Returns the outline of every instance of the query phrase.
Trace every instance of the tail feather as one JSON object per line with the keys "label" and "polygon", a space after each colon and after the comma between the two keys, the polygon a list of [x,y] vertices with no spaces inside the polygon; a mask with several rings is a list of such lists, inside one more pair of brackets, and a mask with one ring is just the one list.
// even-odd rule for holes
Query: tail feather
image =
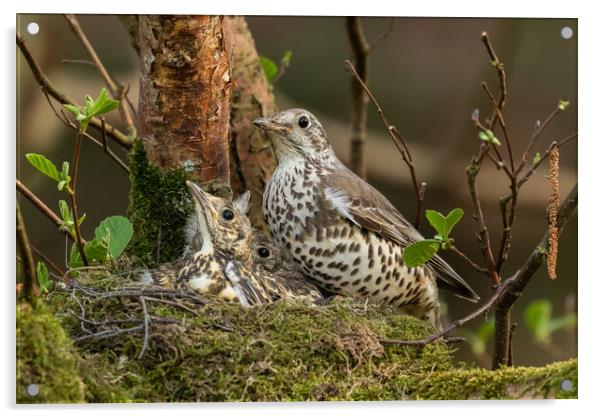
{"label": "tail feather", "polygon": [[478,302],[480,298],[472,288],[439,256],[435,255],[429,262],[429,264],[434,270],[437,276],[437,284],[440,289],[447,291],[461,298],[474,302]]}

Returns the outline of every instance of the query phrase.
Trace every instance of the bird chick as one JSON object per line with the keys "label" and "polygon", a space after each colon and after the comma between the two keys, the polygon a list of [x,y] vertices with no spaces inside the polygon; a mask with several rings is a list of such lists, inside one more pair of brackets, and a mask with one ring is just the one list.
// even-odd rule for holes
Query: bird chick
{"label": "bird chick", "polygon": [[[320,304],[324,303],[324,297],[318,288],[306,278],[289,256],[287,251],[273,242],[271,238],[253,229],[247,216],[249,206],[250,194],[248,190],[233,201],[233,207],[234,216],[240,222],[237,226],[240,234],[245,236],[244,245],[232,251],[230,242],[226,241],[216,242],[215,246],[219,251],[226,252],[231,251],[234,257],[245,257],[245,261],[249,253],[252,259],[251,263],[253,271],[260,277],[268,290],[273,300],[286,299],[301,299],[314,304]],[[198,217],[194,214],[188,219],[185,234],[185,245],[184,258],[193,254],[203,246],[203,239],[199,226]]]}
{"label": "bird chick", "polygon": [[199,186],[189,181],[187,185],[195,203],[196,233],[193,242],[197,246],[184,257],[145,273],[141,279],[145,283],[157,284],[166,287],[188,287],[200,293],[216,294],[221,299],[240,303],[247,306],[271,302],[272,298],[262,279],[253,268],[253,255],[251,250],[252,230],[247,217],[241,215],[240,201],[231,202],[204,192]]}

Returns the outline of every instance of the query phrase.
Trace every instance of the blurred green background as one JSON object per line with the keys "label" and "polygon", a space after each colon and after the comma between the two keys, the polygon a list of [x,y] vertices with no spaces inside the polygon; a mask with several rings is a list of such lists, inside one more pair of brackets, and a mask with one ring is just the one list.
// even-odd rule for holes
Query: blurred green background
{"label": "blurred green background", "polygon": [[[468,213],[455,230],[456,245],[475,260],[481,259],[474,235],[464,169],[480,144],[470,117],[474,108],[480,109],[482,121],[490,112],[490,104],[479,83],[484,80],[497,89],[497,77],[479,37],[486,30],[507,72],[509,96],[505,116],[516,156],[527,143],[536,120],[543,120],[557,105],[559,99],[570,100],[572,105],[551,124],[535,149],[542,153],[551,141],[564,138],[577,130],[577,19],[396,18],[394,31],[376,47],[370,57],[370,86],[391,122],[404,134],[414,157],[419,181],[428,182],[425,207],[445,212],[459,206]],[[345,163],[348,159],[350,80],[343,61],[351,56],[343,17],[253,17],[247,18],[260,54],[277,62],[288,49],[293,52],[291,65],[274,87],[279,108],[302,107],[312,111],[323,123],[336,152]],[[514,309],[514,319],[518,324],[513,346],[516,365],[537,365],[576,356],[576,326],[563,326],[577,311],[577,216],[573,216],[561,239],[557,281],[550,281],[542,268]],[[44,154],[54,161],[71,160],[75,133],[59,122],[35,82],[24,59],[17,52],[17,163],[18,177],[56,211],[60,195],[53,183],[29,166],[23,156],[30,151]],[[103,84],[95,68],[84,62],[88,58],[61,15],[18,15],[16,28],[26,39],[46,74],[60,90],[81,102],[85,94],[96,96]],[[89,237],[100,220],[111,214],[127,214],[129,182],[126,174],[92,144],[84,142],[79,183],[79,207],[89,216],[83,227],[83,234]],[[369,180],[412,220],[415,204],[409,174],[374,109],[370,107],[367,151]],[[116,15],[78,15],[83,28],[113,77],[130,87],[129,98],[137,104],[139,63],[127,34]],[[504,270],[505,277],[515,272],[539,240],[546,228],[546,207],[549,190],[546,163],[521,190],[512,248]],[[65,243],[52,224],[23,199],[22,208],[33,245],[64,266]],[[501,227],[497,198],[508,191],[505,176],[487,162],[478,180],[485,214],[497,250]],[[458,358],[488,367],[491,341],[486,338],[490,329],[482,319],[465,328],[470,343],[459,345]],[[561,195],[565,196],[577,179],[577,142],[571,142],[561,149]],[[452,254],[443,254],[484,299],[491,293],[487,278],[474,273]],[[475,308],[473,304],[442,294],[448,318],[457,318]],[[390,17],[361,19],[368,38],[373,40],[389,28]],[[27,33],[26,26],[36,21],[41,29],[35,36]],[[569,40],[561,36],[561,29],[570,27],[574,34]],[[431,229],[422,225],[423,234],[432,235]],[[125,154],[114,144],[113,150],[125,158]],[[108,122],[120,125],[114,115]],[[545,322],[549,316],[559,320]],[[540,329],[535,339],[533,329]]]}

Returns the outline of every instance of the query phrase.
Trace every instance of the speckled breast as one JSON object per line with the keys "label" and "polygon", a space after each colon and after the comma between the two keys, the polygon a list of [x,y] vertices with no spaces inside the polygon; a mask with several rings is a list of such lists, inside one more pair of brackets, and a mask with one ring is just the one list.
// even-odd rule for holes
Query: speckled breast
{"label": "speckled breast", "polygon": [[426,268],[408,268],[403,265],[401,248],[376,234],[358,227],[351,222],[340,218],[334,211],[320,207],[320,190],[318,173],[289,166],[287,170],[276,170],[266,189],[264,197],[264,214],[272,235],[290,251],[294,260],[306,274],[327,290],[361,299],[367,299],[372,303],[383,303],[418,311],[429,310],[437,306],[437,289],[432,271]]}

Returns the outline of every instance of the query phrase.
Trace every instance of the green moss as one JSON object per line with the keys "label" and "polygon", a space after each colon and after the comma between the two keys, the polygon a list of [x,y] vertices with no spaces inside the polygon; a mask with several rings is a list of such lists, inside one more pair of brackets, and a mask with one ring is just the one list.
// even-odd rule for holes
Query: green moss
{"label": "green moss", "polygon": [[[16,393],[17,403],[71,403],[84,401],[84,385],[80,375],[78,355],[74,349],[72,343],[61,327],[60,323],[56,318],[40,301],[36,301],[33,306],[25,302],[20,302],[16,309],[17,376]],[[37,385],[39,392],[36,396],[28,396],[27,387],[33,384]]]}
{"label": "green moss", "polygon": [[[255,401],[350,400],[509,398],[536,397],[576,397],[577,360],[557,363],[541,368],[509,368],[498,371],[463,368],[453,363],[453,351],[443,343],[430,344],[419,352],[414,348],[380,344],[379,338],[418,339],[433,331],[426,323],[386,308],[372,307],[343,302],[321,307],[313,307],[298,303],[280,302],[250,309],[208,298],[207,304],[198,310],[198,315],[158,302],[148,302],[148,312],[155,317],[178,319],[176,324],[152,323],[149,347],[142,359],[138,360],[144,335],[140,332],[80,344],[79,348],[85,367],[86,399],[94,402]],[[137,298],[105,298],[86,299],[87,318],[92,321],[141,317],[141,306]],[[73,336],[83,335],[79,319],[65,313],[71,310],[78,312],[79,307],[68,292],[56,292],[49,303],[61,317],[66,330]],[[85,285],[107,290],[111,288],[109,279],[99,276],[86,278]],[[573,391],[560,391],[560,383],[566,378],[573,382]],[[115,286],[133,286],[122,279]]]}
{"label": "green moss", "polygon": [[160,244],[160,262],[165,262],[173,260],[182,254],[182,232],[192,207],[185,183],[186,177],[183,169],[164,171],[150,165],[141,141],[136,140],[130,152],[130,178],[131,184],[129,214],[129,218],[134,227],[134,235],[129,248],[129,254],[134,256],[136,263],[151,267],[156,265],[157,248]]}
{"label": "green moss", "polygon": [[[480,369],[455,370],[433,373],[428,380],[416,380],[416,384],[412,387],[417,399],[516,399],[559,398],[572,399],[577,397],[577,358],[568,361],[558,362],[542,367],[510,367],[495,371]],[[571,382],[569,390],[561,390],[561,383],[566,380]]]}

